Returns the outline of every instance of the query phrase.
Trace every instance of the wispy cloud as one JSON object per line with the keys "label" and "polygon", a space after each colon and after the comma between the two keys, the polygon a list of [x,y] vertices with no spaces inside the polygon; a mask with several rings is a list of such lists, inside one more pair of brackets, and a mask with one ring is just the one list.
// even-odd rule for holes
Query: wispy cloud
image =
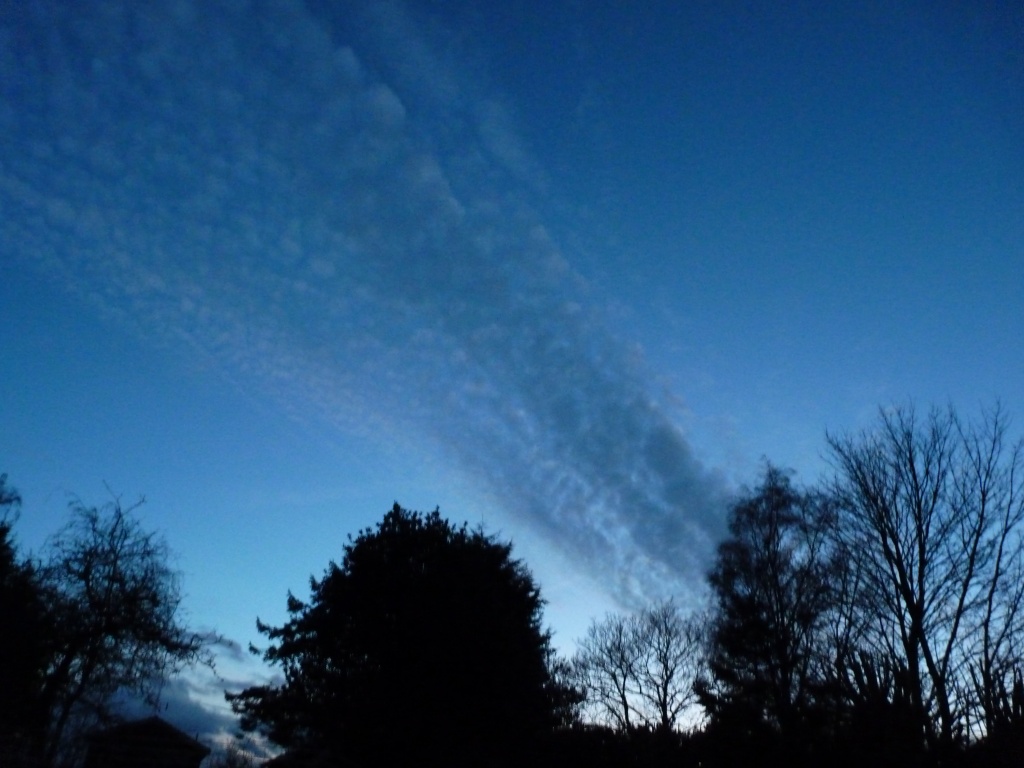
{"label": "wispy cloud", "polygon": [[244,663],[249,657],[243,648],[240,642],[222,635],[211,629],[200,633],[207,648],[216,656],[237,663]]}
{"label": "wispy cloud", "polygon": [[[443,65],[397,2],[378,5],[377,49],[365,52],[351,48],[342,29],[308,15],[303,4],[284,0],[254,8],[235,0],[141,4],[124,1],[93,7],[44,2],[0,20],[2,102],[16,107],[1,112],[0,237],[10,255],[37,262],[103,307],[174,343],[184,342],[217,360],[238,379],[253,379],[354,431],[424,434],[492,486],[506,505],[602,574],[620,574],[616,586],[625,598],[664,589],[700,573],[721,526],[722,482],[696,458],[650,380],[641,358],[612,334],[530,200],[542,174],[496,99],[486,100]],[[392,83],[363,62],[367,57],[401,64]]]}

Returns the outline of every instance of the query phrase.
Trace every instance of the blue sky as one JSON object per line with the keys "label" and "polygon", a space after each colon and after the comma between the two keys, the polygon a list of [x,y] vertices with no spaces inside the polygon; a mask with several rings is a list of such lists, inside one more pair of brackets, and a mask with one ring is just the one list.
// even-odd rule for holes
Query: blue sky
{"label": "blue sky", "polygon": [[[541,583],[557,645],[565,649],[604,611],[666,594],[691,599],[722,530],[726,501],[769,458],[811,483],[824,471],[824,433],[868,427],[879,407],[893,402],[952,403],[967,414],[999,397],[1020,424],[1024,408],[1024,10],[1016,3],[624,3],[327,2],[323,0],[180,0],[158,3],[29,1],[0,8],[0,329],[7,375],[0,380],[4,443],[0,468],[26,499],[18,538],[31,551],[62,523],[69,493],[91,503],[145,496],[144,521],[165,533],[183,573],[189,619],[242,645],[257,640],[254,620],[281,621],[285,596],[340,555],[345,536],[378,520],[393,502],[444,513],[511,538]],[[263,672],[225,649],[221,674],[237,681]]]}

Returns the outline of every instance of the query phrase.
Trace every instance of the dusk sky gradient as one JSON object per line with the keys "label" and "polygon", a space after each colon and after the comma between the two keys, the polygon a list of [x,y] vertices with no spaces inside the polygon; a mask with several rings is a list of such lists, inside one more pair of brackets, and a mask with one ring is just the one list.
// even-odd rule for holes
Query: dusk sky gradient
{"label": "dusk sky gradient", "polygon": [[[823,435],[869,427],[881,405],[951,403],[968,416],[999,398],[1021,434],[1024,406],[1024,6],[1014,2],[528,2],[518,3],[289,0],[0,0],[0,325],[5,373],[0,382],[3,446],[0,468],[25,499],[17,541],[33,552],[63,523],[71,493],[91,504],[147,498],[140,517],[165,535],[182,575],[190,623],[226,636],[219,673],[235,686],[267,674],[239,650],[258,640],[254,618],[279,624],[289,588],[301,597],[351,534],[380,520],[392,503],[447,515],[511,539],[541,584],[556,645],[568,653],[590,619],[658,597],[697,600],[731,494],[756,479],[764,456],[809,484],[827,472]],[[169,686],[182,723],[220,695],[221,682],[199,678]]]}

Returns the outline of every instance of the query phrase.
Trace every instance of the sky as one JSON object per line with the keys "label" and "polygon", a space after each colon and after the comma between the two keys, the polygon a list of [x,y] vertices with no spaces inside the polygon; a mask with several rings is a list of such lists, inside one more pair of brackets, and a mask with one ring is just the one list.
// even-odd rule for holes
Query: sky
{"label": "sky", "polygon": [[137,512],[174,550],[190,625],[224,635],[217,674],[168,684],[168,716],[196,732],[228,721],[207,712],[223,690],[270,674],[242,650],[260,640],[254,621],[283,622],[288,589],[301,596],[354,533],[379,521],[392,504],[442,513],[511,540],[540,583],[556,647],[568,653],[592,619],[667,596],[694,605],[732,498],[771,461],[811,484],[829,472],[824,435],[870,429],[881,406],[952,404],[967,416],[999,400],[1021,428],[1024,410],[1024,6],[1013,2],[540,2],[256,0],[0,0],[0,300],[2,471],[25,499],[16,532],[23,551],[37,552],[66,519],[67,501],[144,503]]}

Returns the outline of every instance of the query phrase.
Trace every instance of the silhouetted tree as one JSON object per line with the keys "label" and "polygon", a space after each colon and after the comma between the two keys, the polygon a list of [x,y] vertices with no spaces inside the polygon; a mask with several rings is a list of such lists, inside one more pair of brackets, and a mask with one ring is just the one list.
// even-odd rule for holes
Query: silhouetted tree
{"label": "silhouetted tree", "polygon": [[12,539],[12,514],[22,501],[0,474],[0,729],[0,764],[38,768],[73,762],[85,730],[111,720],[114,695],[129,692],[155,703],[161,681],[183,665],[198,659],[204,647],[200,636],[187,630],[179,620],[180,593],[176,574],[168,567],[166,545],[153,534],[143,530],[128,510],[117,501],[101,509],[87,507],[77,500],[70,505],[71,521],[46,544],[41,560],[19,560]]}
{"label": "silhouetted tree", "polygon": [[48,636],[42,591],[32,564],[19,558],[13,539],[12,528],[21,500],[16,490],[6,484],[6,475],[0,475],[0,765],[16,768],[28,764],[32,744],[38,742],[45,728],[47,713],[42,705],[41,688],[47,665]]}
{"label": "silhouetted tree", "polygon": [[694,683],[700,673],[705,651],[705,634],[702,617],[684,617],[672,601],[664,601],[633,615],[610,614],[604,620],[592,622],[585,637],[578,642],[578,648],[572,662],[575,678],[584,692],[586,708],[592,720],[622,731],[644,728],[666,732],[675,730],[680,716],[695,700]]}
{"label": "silhouetted tree", "polygon": [[324,750],[355,765],[503,765],[519,763],[541,735],[559,725],[570,701],[553,674],[549,634],[542,628],[542,598],[526,566],[511,557],[511,546],[479,531],[451,525],[436,511],[425,515],[404,510],[396,504],[375,529],[362,531],[345,546],[341,564],[331,563],[321,579],[310,578],[311,595],[307,603],[288,594],[289,620],[279,628],[256,622],[270,643],[261,655],[285,675],[282,684],[258,686],[227,696],[246,730],[260,729],[282,747]]}
{"label": "silhouetted tree", "polygon": [[729,512],[729,538],[719,546],[716,564],[708,576],[714,597],[709,649],[710,676],[698,682],[697,691],[712,728],[720,729],[727,738],[796,742],[806,741],[812,729],[812,720],[819,717],[817,697],[824,686],[832,660],[826,623],[832,604],[832,586],[836,564],[828,539],[833,513],[824,496],[796,490],[785,472],[769,464],[760,485],[740,499]]}
{"label": "silhouetted tree", "polygon": [[71,521],[49,541],[38,574],[48,615],[48,662],[40,693],[49,716],[43,742],[37,746],[37,756],[47,765],[66,759],[75,746],[75,737],[87,729],[110,720],[115,693],[131,693],[155,704],[161,682],[184,666],[199,660],[203,651],[203,639],[182,624],[179,612],[181,598],[177,574],[169,568],[167,546],[155,534],[144,530],[133,516],[134,507],[125,509],[117,500],[103,508],[87,507],[77,500],[70,505]]}
{"label": "silhouetted tree", "polygon": [[936,754],[983,735],[991,735],[1018,718],[1011,697],[1022,658],[1020,640],[1024,622],[1024,444],[1007,442],[1007,416],[997,407],[975,423],[964,423],[952,409],[933,409],[922,419],[911,406],[880,411],[878,428],[855,437],[830,435],[828,441],[837,476],[831,488],[840,508],[838,532],[857,578],[855,603],[863,615],[861,646],[880,656],[885,667],[899,671],[903,696],[916,716],[918,739],[926,740]]}
{"label": "silhouetted tree", "polygon": [[622,731],[628,731],[642,723],[638,700],[638,673],[640,662],[640,649],[636,641],[635,618],[622,614],[608,614],[603,621],[592,621],[585,636],[577,644],[577,651],[572,661],[574,679],[584,692],[586,709],[591,721]]}
{"label": "silhouetted tree", "polygon": [[706,660],[707,635],[705,621],[706,617],[700,614],[683,616],[672,601],[664,601],[644,610],[639,617],[639,639],[643,650],[639,675],[642,699],[653,716],[648,719],[649,726],[661,732],[676,730],[680,716],[696,701],[694,686],[702,671]]}

